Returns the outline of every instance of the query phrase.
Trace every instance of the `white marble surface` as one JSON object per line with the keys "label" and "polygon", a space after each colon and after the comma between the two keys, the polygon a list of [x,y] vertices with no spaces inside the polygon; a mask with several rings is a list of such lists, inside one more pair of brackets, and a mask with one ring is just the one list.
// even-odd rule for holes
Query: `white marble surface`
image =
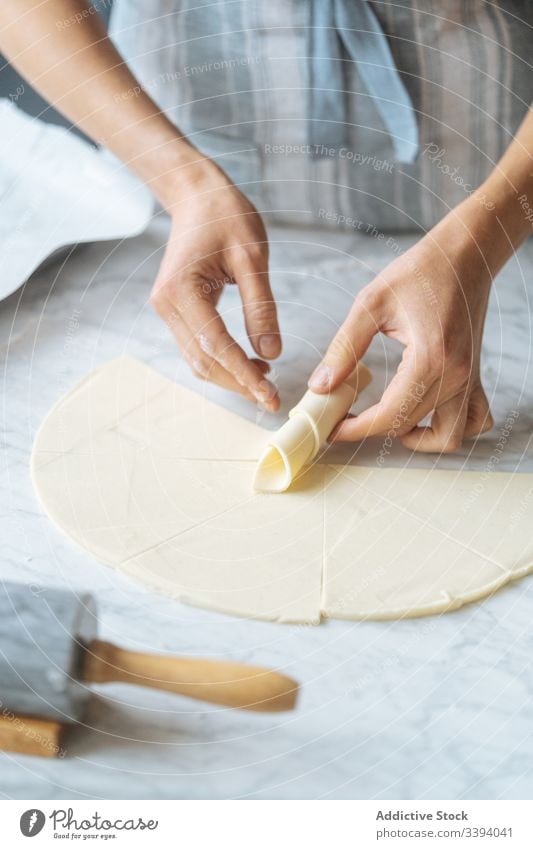
{"label": "white marble surface", "polygon": [[[189,608],[145,591],[79,551],[50,525],[32,494],[28,462],[34,433],[51,404],[96,364],[127,351],[176,379],[194,385],[179,360],[171,338],[146,303],[161,252],[167,223],[159,221],[142,237],[124,244],[108,243],[82,248],[63,264],[57,263],[39,272],[23,290],[0,304],[2,360],[1,578],[94,590],[98,598],[103,636],[130,647],[236,659],[277,666],[302,681],[302,696],[296,713],[271,717],[227,711],[162,694],[117,686],[102,687],[93,700],[85,727],[74,730],[66,759],[53,761],[0,753],[0,797],[11,798],[530,798],[531,792],[533,678],[531,674],[533,579],[524,579],[493,598],[444,617],[400,622],[330,622],[317,627],[294,627],[246,621]],[[393,257],[389,249],[367,235],[272,230],[272,275],[285,337],[285,353],[275,368],[286,410],[299,394],[309,372],[359,288]],[[496,418],[496,430],[456,456],[439,459],[439,467],[487,469],[506,417],[513,409],[521,412],[492,470],[532,470],[533,382],[531,378],[531,285],[533,246],[530,242],[506,268],[497,281],[487,325],[483,370]],[[375,398],[397,362],[397,350],[377,340],[367,360],[377,377],[368,398]],[[223,299],[229,323],[243,337],[236,291]],[[434,461],[397,449],[389,462],[423,466]],[[250,416],[256,412],[214,388],[210,396]],[[379,442],[358,449],[357,461],[374,462]],[[349,459],[350,449],[338,449],[338,458]]]}

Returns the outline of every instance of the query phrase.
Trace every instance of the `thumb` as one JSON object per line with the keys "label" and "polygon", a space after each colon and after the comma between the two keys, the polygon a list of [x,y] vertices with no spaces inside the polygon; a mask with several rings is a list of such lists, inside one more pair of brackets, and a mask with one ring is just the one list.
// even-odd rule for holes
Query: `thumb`
{"label": "thumb", "polygon": [[378,324],[367,304],[366,299],[359,296],[355,301],[347,318],[333,339],[322,361],[312,374],[308,384],[310,389],[320,394],[331,391],[350,375],[367,350],[373,338],[379,330]]}

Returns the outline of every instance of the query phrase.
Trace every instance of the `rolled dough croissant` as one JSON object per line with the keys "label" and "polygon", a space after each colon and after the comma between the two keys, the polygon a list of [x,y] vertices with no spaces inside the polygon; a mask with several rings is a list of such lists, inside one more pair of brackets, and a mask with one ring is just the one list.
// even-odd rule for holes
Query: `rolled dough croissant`
{"label": "rolled dough croissant", "polygon": [[269,434],[266,446],[259,461],[254,478],[254,488],[259,491],[268,492],[281,492],[287,489],[301,470],[312,462],[334,428],[348,413],[360,392],[371,382],[371,373],[363,364],[359,364],[348,378],[329,394],[321,395],[308,390],[297,405],[289,412],[289,420],[277,431]]}

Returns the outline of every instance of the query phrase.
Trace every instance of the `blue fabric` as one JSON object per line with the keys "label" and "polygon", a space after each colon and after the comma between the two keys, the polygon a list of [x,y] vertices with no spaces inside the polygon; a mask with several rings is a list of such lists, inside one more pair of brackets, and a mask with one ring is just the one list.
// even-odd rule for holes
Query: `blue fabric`
{"label": "blue fabric", "polygon": [[308,43],[309,74],[308,133],[312,155],[320,158],[322,145],[328,148],[344,145],[347,139],[347,99],[350,95],[345,82],[345,67],[347,62],[354,62],[361,80],[390,136],[397,160],[412,163],[418,151],[418,127],[412,102],[396,67],[385,35],[372,9],[366,0],[310,0],[311,12]]}

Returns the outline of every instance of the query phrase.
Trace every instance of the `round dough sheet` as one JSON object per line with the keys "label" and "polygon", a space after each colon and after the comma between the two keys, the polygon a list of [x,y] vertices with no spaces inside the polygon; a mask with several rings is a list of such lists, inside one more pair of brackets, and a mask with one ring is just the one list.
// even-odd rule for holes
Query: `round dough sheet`
{"label": "round dough sheet", "polygon": [[252,486],[256,463],[265,446],[268,432],[165,378],[132,358],[120,358],[91,373],[53,408],[39,430],[31,457],[34,487],[49,517],[64,533],[93,556],[159,592],[188,603],[236,615],[274,621],[316,623],[323,617],[387,619],[443,612],[482,597],[533,569],[533,544],[529,530],[533,500],[533,475],[346,467],[317,463],[283,494],[256,493]]}

